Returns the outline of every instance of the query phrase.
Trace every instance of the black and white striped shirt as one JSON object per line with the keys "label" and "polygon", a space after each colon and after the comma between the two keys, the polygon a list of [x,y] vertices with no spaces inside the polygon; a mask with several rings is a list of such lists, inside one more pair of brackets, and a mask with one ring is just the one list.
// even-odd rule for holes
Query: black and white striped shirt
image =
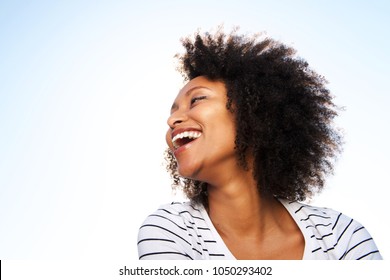
{"label": "black and white striped shirt", "polygon": [[[174,203],[160,207],[157,211],[148,217],[140,228],[138,238],[138,251],[140,259],[166,259],[208,260],[235,259],[214,227],[204,207],[200,205],[193,206],[188,202]],[[305,247],[303,259],[337,260],[348,259],[382,259],[374,241],[368,232],[361,224],[339,212],[326,208],[319,208],[297,202],[291,202],[280,200],[300,228],[305,240]]]}

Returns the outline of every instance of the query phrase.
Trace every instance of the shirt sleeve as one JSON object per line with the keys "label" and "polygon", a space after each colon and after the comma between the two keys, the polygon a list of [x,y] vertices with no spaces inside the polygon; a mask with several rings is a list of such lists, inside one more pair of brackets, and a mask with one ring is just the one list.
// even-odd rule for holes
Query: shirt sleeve
{"label": "shirt sleeve", "polygon": [[174,211],[170,208],[167,209],[159,209],[153,214],[147,217],[139,230],[138,237],[138,254],[140,260],[191,260],[193,259],[191,242],[190,242],[187,230],[182,218]]}
{"label": "shirt sleeve", "polygon": [[382,257],[372,237],[369,233],[365,227],[358,223],[356,223],[353,233],[350,239],[346,248],[345,252],[341,258],[341,259],[346,260],[381,260]]}
{"label": "shirt sleeve", "polygon": [[154,224],[144,223],[139,231],[138,238],[138,244],[137,242],[139,259],[142,260],[188,260],[192,259],[175,240],[171,235],[175,235],[167,229]]}

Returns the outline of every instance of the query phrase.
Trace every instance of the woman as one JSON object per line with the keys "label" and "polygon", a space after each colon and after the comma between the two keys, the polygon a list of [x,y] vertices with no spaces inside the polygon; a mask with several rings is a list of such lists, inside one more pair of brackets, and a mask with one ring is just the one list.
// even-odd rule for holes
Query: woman
{"label": "woman", "polygon": [[187,52],[180,56],[182,74],[188,82],[181,90],[173,103],[168,121],[169,128],[166,137],[169,148],[166,155],[175,186],[181,186],[190,201],[185,203],[174,203],[163,206],[147,218],[139,230],[138,247],[140,259],[381,259],[381,255],[367,230],[356,221],[334,210],[313,207],[299,202],[305,200],[321,190],[326,175],[332,172],[332,163],[340,150],[341,138],[331,121],[337,114],[331,95],[324,85],[326,81],[310,69],[304,60],[294,57],[294,50],[273,40],[242,36],[232,33],[227,35],[220,31],[215,34],[196,34],[194,39],[187,38],[182,41]]}

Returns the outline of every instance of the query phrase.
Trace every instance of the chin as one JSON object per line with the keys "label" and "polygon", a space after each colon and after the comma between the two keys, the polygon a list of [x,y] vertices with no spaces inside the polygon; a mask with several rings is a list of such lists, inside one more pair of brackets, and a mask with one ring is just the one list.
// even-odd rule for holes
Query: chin
{"label": "chin", "polygon": [[178,165],[178,172],[180,175],[181,176],[185,178],[195,180],[199,180],[199,174],[200,170],[199,168],[195,168],[192,166],[182,165]]}

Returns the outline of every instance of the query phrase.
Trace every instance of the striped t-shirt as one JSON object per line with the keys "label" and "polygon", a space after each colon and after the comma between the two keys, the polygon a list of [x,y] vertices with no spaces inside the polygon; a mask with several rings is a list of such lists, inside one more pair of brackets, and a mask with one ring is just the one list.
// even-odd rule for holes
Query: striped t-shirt
{"label": "striped t-shirt", "polygon": [[[183,203],[174,203],[160,207],[157,211],[148,217],[140,228],[138,238],[138,248],[139,258],[143,260],[169,259],[198,260],[219,260],[223,259],[234,260],[235,258],[229,250],[213,225],[203,205],[193,205],[187,201]],[[374,241],[368,232],[361,224],[339,212],[326,208],[319,208],[297,202],[280,201],[294,219],[304,236],[305,244],[303,259],[335,260],[352,259],[356,260],[363,259],[382,259]]]}

